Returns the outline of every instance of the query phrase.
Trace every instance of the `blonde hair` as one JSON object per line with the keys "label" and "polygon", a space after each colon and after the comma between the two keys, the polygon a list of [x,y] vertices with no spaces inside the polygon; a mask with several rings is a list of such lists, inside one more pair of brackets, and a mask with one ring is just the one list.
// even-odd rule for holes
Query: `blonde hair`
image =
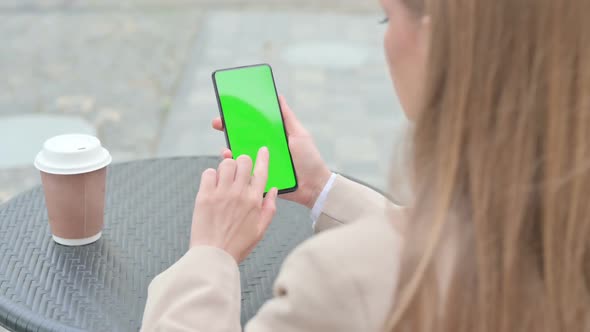
{"label": "blonde hair", "polygon": [[590,331],[590,18],[590,0],[403,0],[413,12],[430,16],[431,40],[425,101],[417,121],[413,140],[416,205],[408,228],[402,262],[402,273],[387,331],[481,331]]}

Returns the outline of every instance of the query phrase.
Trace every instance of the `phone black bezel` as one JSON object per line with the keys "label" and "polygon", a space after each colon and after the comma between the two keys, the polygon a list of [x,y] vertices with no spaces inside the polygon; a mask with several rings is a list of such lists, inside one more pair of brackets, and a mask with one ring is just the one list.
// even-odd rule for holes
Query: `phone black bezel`
{"label": "phone black bezel", "polygon": [[223,131],[227,146],[231,151],[231,147],[228,134],[226,129],[224,116],[218,89],[215,75],[219,72],[226,71],[245,69],[247,68],[264,66],[268,67],[270,71],[276,98],[278,104],[284,131],[285,139],[287,143],[287,146],[291,164],[295,178],[295,184],[293,188],[279,189],[277,194],[282,194],[294,192],[298,189],[298,180],[297,175],[289,145],[289,141],[286,127],[283,114],[282,108],[280,103],[277,89],[273,71],[272,67],[266,63],[257,64],[219,69],[214,71],[211,76],[214,87],[215,92],[217,101],[219,113],[221,118],[224,129]]}

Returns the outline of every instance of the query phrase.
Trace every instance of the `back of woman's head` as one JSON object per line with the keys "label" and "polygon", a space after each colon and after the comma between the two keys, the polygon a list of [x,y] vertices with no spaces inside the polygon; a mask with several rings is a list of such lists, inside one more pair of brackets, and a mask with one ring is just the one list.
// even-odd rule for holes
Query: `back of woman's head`
{"label": "back of woman's head", "polygon": [[390,324],[393,331],[590,331],[590,18],[590,0],[415,0],[402,0],[409,8],[429,17],[431,30],[426,93],[415,128],[414,147],[416,202],[402,261],[402,275]]}

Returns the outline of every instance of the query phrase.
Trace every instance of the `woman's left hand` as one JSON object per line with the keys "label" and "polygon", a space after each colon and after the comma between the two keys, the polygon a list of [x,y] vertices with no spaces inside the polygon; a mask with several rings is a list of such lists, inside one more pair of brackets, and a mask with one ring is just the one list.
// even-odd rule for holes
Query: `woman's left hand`
{"label": "woman's left hand", "polygon": [[217,170],[209,169],[203,172],[193,215],[190,244],[191,248],[202,245],[220,248],[230,254],[238,263],[245,259],[261,239],[271,222],[276,210],[277,188],[272,188],[263,199],[268,175],[269,151],[264,147],[259,150],[252,176],[252,159],[247,156],[239,156],[237,160],[229,159],[223,160]]}

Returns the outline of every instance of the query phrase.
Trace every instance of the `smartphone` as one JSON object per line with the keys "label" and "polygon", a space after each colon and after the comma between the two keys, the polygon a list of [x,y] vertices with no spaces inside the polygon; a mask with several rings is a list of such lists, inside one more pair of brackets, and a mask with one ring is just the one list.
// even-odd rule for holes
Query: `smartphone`
{"label": "smartphone", "polygon": [[264,146],[268,147],[270,157],[268,179],[265,193],[275,186],[280,194],[297,190],[297,178],[288,144],[287,136],[273,75],[272,69],[268,63],[248,66],[218,70],[212,73],[212,77],[220,113],[225,130],[226,142],[235,159],[241,155],[247,155],[251,157],[254,163],[259,149]]}

